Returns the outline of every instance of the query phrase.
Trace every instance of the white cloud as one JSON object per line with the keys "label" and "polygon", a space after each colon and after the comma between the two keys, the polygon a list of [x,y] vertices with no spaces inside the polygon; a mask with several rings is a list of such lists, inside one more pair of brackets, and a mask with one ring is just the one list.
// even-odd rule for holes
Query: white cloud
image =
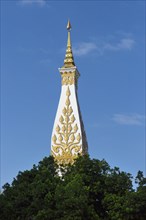
{"label": "white cloud", "polygon": [[119,124],[126,125],[143,125],[144,123],[145,117],[146,116],[135,113],[132,113],[134,114],[114,114],[113,118],[111,119],[114,121]]}
{"label": "white cloud", "polygon": [[43,7],[41,6],[45,6],[47,2],[45,1],[47,0],[19,0],[19,4],[24,5],[24,6],[27,5],[38,4],[36,5]]}
{"label": "white cloud", "polygon": [[78,56],[80,56],[88,54],[92,51],[97,49],[97,47],[95,43],[89,42],[83,42],[81,43],[76,47],[73,48],[73,53]]}
{"label": "white cloud", "polygon": [[116,52],[121,51],[128,51],[132,50],[136,42],[135,41],[132,37],[124,37],[120,39],[117,40],[115,36],[114,38],[105,40],[105,41],[94,39],[94,42],[82,42],[77,45],[78,46],[73,47],[73,51],[74,55],[79,56],[81,56],[89,54],[92,52],[96,52],[96,54],[101,55],[102,55],[108,51]]}
{"label": "white cloud", "polygon": [[124,38],[122,39],[117,43],[105,43],[104,47],[103,45],[103,50],[120,51],[118,50],[131,50],[133,47],[135,43],[134,39],[128,38]]}

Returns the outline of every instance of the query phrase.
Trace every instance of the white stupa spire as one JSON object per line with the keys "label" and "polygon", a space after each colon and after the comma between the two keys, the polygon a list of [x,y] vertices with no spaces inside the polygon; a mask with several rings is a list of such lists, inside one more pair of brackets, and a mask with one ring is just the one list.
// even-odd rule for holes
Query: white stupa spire
{"label": "white stupa spire", "polygon": [[62,81],[62,86],[60,98],[53,129],[52,133],[51,146],[51,152],[58,164],[64,164],[73,163],[75,158],[79,155],[83,155],[88,153],[88,148],[87,143],[86,136],[83,123],[79,106],[77,94],[77,87],[78,79],[80,75],[75,65],[72,51],[70,31],[71,31],[71,26],[70,21],[68,21],[67,28],[68,32],[67,47],[64,62],[64,66],[58,69],[61,75]]}

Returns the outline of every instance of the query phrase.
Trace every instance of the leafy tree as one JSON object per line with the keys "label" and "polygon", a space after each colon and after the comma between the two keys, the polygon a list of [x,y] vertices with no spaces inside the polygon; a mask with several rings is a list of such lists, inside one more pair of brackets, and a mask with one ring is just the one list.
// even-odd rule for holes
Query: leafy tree
{"label": "leafy tree", "polygon": [[49,218],[45,218],[46,214],[44,210],[48,209],[47,210],[51,219],[55,219],[52,217],[54,214],[54,198],[53,198],[56,186],[60,180],[57,173],[57,166],[54,162],[53,157],[45,158],[39,163],[38,166],[34,166],[30,171],[19,172],[17,176],[13,181],[11,187],[9,184],[5,184],[3,188],[4,190],[0,197],[0,209],[2,210],[0,214],[0,219],[10,220],[17,219],[25,220],[38,219],[42,219],[44,220]]}
{"label": "leafy tree", "polygon": [[[30,171],[19,172],[17,176],[13,181],[11,185],[7,183],[3,187],[3,191],[0,195],[0,219],[3,220],[77,220],[142,220],[146,219],[146,179],[141,171],[139,171],[135,180],[138,185],[137,190],[134,190],[132,186],[132,176],[128,173],[121,171],[116,167],[111,169],[108,163],[104,160],[90,159],[89,156],[78,157],[78,158],[73,165],[63,166],[58,167],[52,156],[44,158],[36,167],[35,164]],[[61,171],[62,175],[58,175]]]}

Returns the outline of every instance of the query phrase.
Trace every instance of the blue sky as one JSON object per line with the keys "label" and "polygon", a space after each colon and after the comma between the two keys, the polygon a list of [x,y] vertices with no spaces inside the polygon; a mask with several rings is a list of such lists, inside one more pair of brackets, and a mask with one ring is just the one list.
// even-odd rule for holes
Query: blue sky
{"label": "blue sky", "polygon": [[50,156],[50,149],[51,133],[59,99],[61,86],[61,78],[57,68],[62,67],[64,58],[67,38],[66,25],[69,17],[72,25],[71,35],[75,62],[81,75],[78,82],[78,95],[88,141],[90,158],[105,159],[113,167],[117,165],[120,169],[131,173],[134,177],[139,169],[145,173],[145,84],[145,5],[144,1],[56,1],[34,0],[20,0],[18,1],[1,1],[1,97],[1,185],[7,182],[11,182],[18,172],[31,168],[33,164],[36,164],[46,156]]}

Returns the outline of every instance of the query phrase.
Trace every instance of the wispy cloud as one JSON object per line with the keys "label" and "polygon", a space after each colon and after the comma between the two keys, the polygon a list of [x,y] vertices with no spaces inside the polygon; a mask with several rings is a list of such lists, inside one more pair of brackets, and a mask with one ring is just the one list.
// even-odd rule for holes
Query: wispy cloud
{"label": "wispy cloud", "polygon": [[97,48],[96,44],[91,42],[83,42],[81,43],[77,46],[73,48],[73,51],[75,55],[80,56],[88,54],[94,50],[98,49]]}
{"label": "wispy cloud", "polygon": [[46,5],[47,4],[46,0],[19,0],[19,4],[23,6],[27,6],[35,4],[41,7]]}
{"label": "wispy cloud", "polygon": [[118,50],[130,50],[134,47],[135,41],[136,40],[128,38],[124,38],[122,39],[117,43],[105,43],[103,46],[103,50],[120,51]]}
{"label": "wispy cloud", "polygon": [[95,53],[98,55],[102,55],[109,51],[113,52],[124,51],[131,51],[134,47],[136,42],[135,41],[128,33],[127,37],[125,33],[124,35],[126,36],[122,36],[120,37],[116,35],[110,36],[105,39],[95,39],[91,42],[82,42],[77,44],[77,46],[73,47],[73,52],[76,56],[80,56],[87,55],[94,52]]}
{"label": "wispy cloud", "polygon": [[145,116],[140,114],[134,113],[130,114],[114,114],[112,118],[113,121],[119,124],[124,125],[143,125],[145,120]]}

